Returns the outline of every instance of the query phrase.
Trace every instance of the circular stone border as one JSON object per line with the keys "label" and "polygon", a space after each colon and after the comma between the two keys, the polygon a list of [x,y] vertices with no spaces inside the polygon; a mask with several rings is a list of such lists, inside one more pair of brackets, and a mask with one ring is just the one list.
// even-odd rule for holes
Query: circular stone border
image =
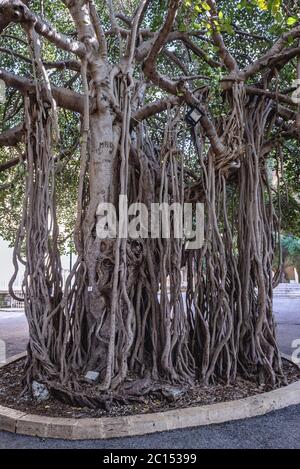
{"label": "circular stone border", "polygon": [[[241,399],[219,403],[194,407],[182,408],[163,412],[117,417],[83,418],[82,419],[50,417],[36,415],[0,406],[0,430],[6,431],[18,434],[34,436],[45,438],[53,438],[71,440],[104,439],[142,435],[158,432],[220,423],[253,417],[257,416],[292,405],[300,404],[300,380],[284,387],[257,395]],[[9,359],[3,366],[7,365],[24,357],[27,353],[23,353]],[[288,356],[282,354],[283,358],[290,360]]]}

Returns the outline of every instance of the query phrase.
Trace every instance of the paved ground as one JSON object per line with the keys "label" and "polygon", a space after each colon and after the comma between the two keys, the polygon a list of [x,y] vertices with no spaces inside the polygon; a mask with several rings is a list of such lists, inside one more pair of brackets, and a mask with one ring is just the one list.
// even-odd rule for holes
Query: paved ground
{"label": "paved ground", "polygon": [[[274,311],[278,329],[278,338],[281,351],[287,354],[291,354],[292,350],[292,342],[296,339],[300,339],[300,298],[287,299],[275,298],[274,303]],[[6,343],[6,348],[7,358],[25,350],[28,336],[28,329],[26,320],[24,315],[22,312],[18,311],[13,312],[0,310],[0,340],[4,340]]]}
{"label": "paved ground", "polygon": [[[148,449],[169,448],[173,449],[206,448],[300,448],[300,405],[287,408],[264,416],[223,424],[162,433],[140,437],[117,439],[102,441],[90,441],[70,442],[62,440],[45,440],[32,437],[26,437],[14,435],[4,432],[0,432],[0,449],[9,448],[79,448],[130,449],[143,448]],[[293,341],[300,338],[300,299],[278,299],[274,300],[274,311],[278,329],[278,337],[280,347],[283,353],[291,354]],[[7,357],[11,356],[25,350],[28,330],[24,314],[17,312],[6,312],[0,311],[0,340],[5,340],[7,348]]]}
{"label": "paved ground", "polygon": [[16,311],[18,310],[12,312],[8,310],[4,311],[0,309],[0,340],[5,341],[6,345],[6,357],[8,358],[21,352],[25,351],[27,343],[28,333],[28,328],[26,319],[24,313],[21,311]]}
{"label": "paved ground", "polygon": [[287,299],[283,298],[274,298],[274,313],[277,325],[277,333],[279,345],[282,352],[290,355],[294,349],[292,347],[292,342],[298,339],[299,341],[298,348],[300,345],[300,298]]}
{"label": "paved ground", "polygon": [[69,442],[64,440],[58,440],[42,439],[31,437],[18,436],[4,432],[0,432],[0,449],[13,449],[30,448],[37,449],[82,448],[125,449],[161,449],[165,448],[174,449],[230,448],[264,448],[269,449],[273,448],[300,449],[300,405],[291,407],[262,416],[240,421],[176,431],[160,433],[139,437],[106,440]]}

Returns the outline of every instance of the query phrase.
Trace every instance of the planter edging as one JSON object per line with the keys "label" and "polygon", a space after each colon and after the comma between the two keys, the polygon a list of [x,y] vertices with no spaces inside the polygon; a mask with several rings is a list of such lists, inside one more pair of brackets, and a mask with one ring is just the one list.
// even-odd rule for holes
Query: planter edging
{"label": "planter edging", "polygon": [[[103,439],[143,435],[158,432],[227,422],[257,416],[292,405],[300,404],[300,380],[287,386],[261,394],[241,399],[196,407],[190,407],[149,414],[141,414],[118,417],[85,418],[81,419],[69,418],[49,417],[36,415],[1,406],[0,407],[0,430],[6,431],[18,434],[34,436],[45,438],[58,438],[68,440]],[[20,359],[27,354],[23,353],[11,358],[2,367]]]}

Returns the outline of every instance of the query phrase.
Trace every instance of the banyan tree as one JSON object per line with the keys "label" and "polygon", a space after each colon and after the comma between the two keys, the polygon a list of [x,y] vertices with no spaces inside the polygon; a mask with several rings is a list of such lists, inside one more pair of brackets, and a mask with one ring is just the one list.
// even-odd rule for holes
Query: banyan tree
{"label": "banyan tree", "polygon": [[[24,266],[23,290],[25,311],[29,326],[28,354],[24,374],[24,388],[30,391],[32,380],[42,382],[59,397],[78,404],[93,406],[107,405],[107,401],[132,399],[170,383],[182,386],[220,382],[232,383],[240,376],[257,380],[258,384],[275,387],[285,382],[272,312],[272,291],[280,275],[280,255],[275,258],[275,250],[280,250],[279,240],[281,213],[278,189],[281,185],[284,144],[299,141],[299,110],[296,77],[300,78],[300,33],[296,1],[274,1],[91,0],[35,1],[1,0],[0,4],[1,56],[0,80],[6,84],[6,98],[2,105],[1,161],[0,168],[2,192],[19,184],[20,206],[13,261],[15,273],[10,283],[11,294],[15,296],[14,283],[20,265]],[[150,210],[152,203],[204,203],[204,244],[199,248],[190,250],[186,238],[174,237],[174,222],[169,237],[98,237],[97,228],[104,214],[99,211],[100,203],[112,203],[120,218],[119,196],[127,197],[128,204],[140,203]],[[62,275],[60,245],[65,227],[64,215],[68,208],[72,212],[75,261],[65,282]],[[97,380],[91,384],[85,379],[88,371],[97,371]],[[73,164],[73,177],[63,179],[69,164]],[[186,291],[182,291],[182,269],[187,275]],[[77,193],[74,205],[70,193]],[[200,222],[193,214],[193,226]]]}

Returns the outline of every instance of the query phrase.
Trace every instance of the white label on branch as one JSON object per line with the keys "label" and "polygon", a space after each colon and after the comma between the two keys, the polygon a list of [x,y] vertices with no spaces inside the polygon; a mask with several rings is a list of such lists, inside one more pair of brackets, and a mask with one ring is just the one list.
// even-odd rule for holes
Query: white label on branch
{"label": "white label on branch", "polygon": [[0,81],[0,104],[4,104],[6,99],[6,87],[5,83],[1,78]]}

